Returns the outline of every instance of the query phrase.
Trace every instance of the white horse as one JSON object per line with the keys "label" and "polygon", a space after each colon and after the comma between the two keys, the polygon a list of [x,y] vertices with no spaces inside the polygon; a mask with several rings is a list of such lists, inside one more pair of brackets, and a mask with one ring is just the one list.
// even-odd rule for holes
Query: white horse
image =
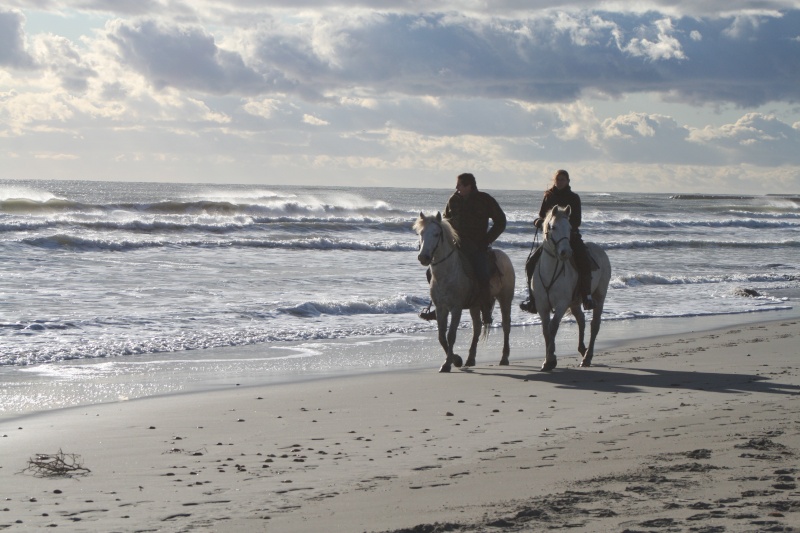
{"label": "white horse", "polygon": [[[475,366],[476,349],[481,330],[481,316],[477,293],[473,288],[474,282],[464,269],[468,264],[459,251],[459,237],[448,221],[442,218],[440,213],[427,217],[422,212],[412,227],[420,236],[420,252],[417,258],[423,266],[429,266],[431,270],[430,296],[436,309],[439,341],[446,353],[446,359],[439,372],[450,372],[451,366],[462,367],[462,358],[452,352],[463,309],[469,308],[473,324],[473,335],[466,366]],[[490,280],[490,294],[500,305],[504,338],[503,354],[499,365],[509,365],[509,339],[511,320],[510,315],[515,283],[515,274],[511,261],[503,251],[493,250],[496,257],[497,271]],[[488,335],[488,323],[483,333]]]}
{"label": "white horse", "polygon": [[571,207],[561,208],[556,206],[548,213],[543,224],[544,231],[543,252],[535,268],[531,282],[535,303],[541,320],[546,349],[546,359],[542,366],[542,371],[549,371],[556,367],[555,341],[560,322],[566,311],[570,309],[577,322],[579,339],[578,351],[583,356],[581,367],[589,367],[592,361],[595,341],[600,328],[601,318],[611,276],[611,267],[609,259],[604,250],[594,243],[586,243],[590,256],[600,268],[592,273],[592,297],[595,303],[592,318],[588,350],[584,343],[585,317],[581,305],[581,296],[578,290],[579,274],[571,260],[573,251],[570,245],[571,226],[569,222]]}

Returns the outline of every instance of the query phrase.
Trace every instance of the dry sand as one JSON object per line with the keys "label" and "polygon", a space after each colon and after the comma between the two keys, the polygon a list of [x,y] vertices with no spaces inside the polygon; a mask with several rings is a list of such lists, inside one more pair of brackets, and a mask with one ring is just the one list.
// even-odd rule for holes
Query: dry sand
{"label": "dry sand", "polygon": [[[797,367],[800,321],[791,319],[704,332],[635,341],[597,353],[592,369],[577,368],[580,359],[560,344],[559,368],[549,374],[538,371],[542,359],[521,359],[513,353],[511,367],[486,365],[442,376],[433,368],[155,398],[53,411],[0,423],[0,531],[41,531],[53,526],[66,531],[411,531],[537,531],[562,528],[583,531],[800,531],[800,380]],[[41,477],[43,461],[61,458],[89,470],[54,469],[74,475]],[[495,361],[489,353],[478,359]]]}

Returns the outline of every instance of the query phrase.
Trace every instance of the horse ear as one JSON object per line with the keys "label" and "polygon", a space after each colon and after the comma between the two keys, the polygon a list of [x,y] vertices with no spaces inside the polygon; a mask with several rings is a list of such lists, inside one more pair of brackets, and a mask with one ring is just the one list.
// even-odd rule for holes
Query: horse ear
{"label": "horse ear", "polygon": [[422,211],[420,211],[419,217],[420,219],[424,219],[424,215]]}
{"label": "horse ear", "polygon": [[440,222],[442,221],[441,212],[436,211],[438,212],[437,213],[436,218],[438,222]]}
{"label": "horse ear", "polygon": [[568,205],[564,210],[564,211],[568,218],[571,214],[571,205]]}

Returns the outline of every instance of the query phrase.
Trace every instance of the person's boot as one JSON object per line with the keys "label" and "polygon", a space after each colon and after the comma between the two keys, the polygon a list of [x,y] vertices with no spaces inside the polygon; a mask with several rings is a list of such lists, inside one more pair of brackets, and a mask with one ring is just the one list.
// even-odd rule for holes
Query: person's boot
{"label": "person's boot", "polygon": [[595,304],[591,296],[592,295],[588,295],[584,297],[583,302],[583,308],[586,310],[592,310],[595,308]]}
{"label": "person's boot", "polygon": [[530,313],[537,314],[537,311],[534,298],[532,293],[529,289],[529,294],[528,299],[520,303],[520,309]]}
{"label": "person's boot", "polygon": [[432,320],[436,320],[436,310],[431,308],[430,306],[429,306],[419,313],[419,317],[424,320],[430,321]]}

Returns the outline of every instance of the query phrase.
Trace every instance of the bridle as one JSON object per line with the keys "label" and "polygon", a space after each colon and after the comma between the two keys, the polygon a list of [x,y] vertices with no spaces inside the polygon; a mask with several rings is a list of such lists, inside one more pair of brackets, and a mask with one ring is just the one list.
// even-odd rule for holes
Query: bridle
{"label": "bridle", "polygon": [[[543,252],[546,253],[555,260],[557,265],[561,264],[559,269],[558,265],[553,271],[549,284],[545,282],[542,276],[541,269],[539,269],[539,276],[549,300],[549,290],[560,276],[564,274],[567,262],[560,259],[558,255],[549,249],[549,247],[543,245]],[[561,241],[569,240],[569,236],[560,237],[557,241],[552,237],[552,233],[548,231],[544,242],[550,242],[553,249],[555,250]]]}
{"label": "bridle", "polygon": [[440,222],[436,221],[429,222],[435,224],[439,227],[440,232],[436,244],[431,252],[431,262],[429,266],[435,266],[440,264],[444,262],[453,255],[456,250],[455,245],[453,248],[445,257],[437,261],[433,259],[438,248],[440,244],[442,244],[444,240],[444,236],[445,232]]}

